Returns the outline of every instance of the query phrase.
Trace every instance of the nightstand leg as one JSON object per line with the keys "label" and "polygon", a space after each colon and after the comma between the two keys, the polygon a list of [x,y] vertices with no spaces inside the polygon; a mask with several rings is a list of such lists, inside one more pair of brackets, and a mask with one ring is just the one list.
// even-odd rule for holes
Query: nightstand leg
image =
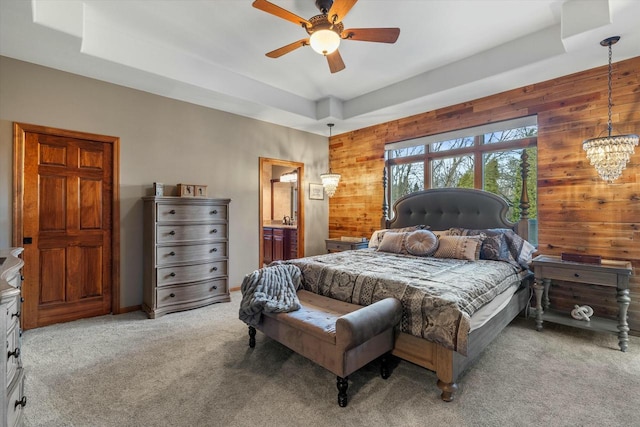
{"label": "nightstand leg", "polygon": [[618,327],[619,346],[622,352],[626,352],[628,345],[629,340],[628,333],[630,329],[627,322],[627,312],[630,302],[629,289],[618,289],[617,294],[617,300],[619,308],[618,319]]}
{"label": "nightstand leg", "polygon": [[535,294],[536,300],[536,330],[541,332],[543,322],[542,317],[544,310],[542,306],[542,300],[545,287],[541,282],[547,279],[535,279],[533,286]]}
{"label": "nightstand leg", "polygon": [[544,289],[543,299],[542,303],[545,311],[549,309],[550,304],[549,295],[549,290],[551,282],[551,279],[543,279]]}

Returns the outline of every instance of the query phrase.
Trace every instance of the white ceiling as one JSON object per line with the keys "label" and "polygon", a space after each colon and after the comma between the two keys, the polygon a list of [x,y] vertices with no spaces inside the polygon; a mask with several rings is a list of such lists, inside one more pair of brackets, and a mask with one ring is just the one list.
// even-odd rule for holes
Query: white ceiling
{"label": "white ceiling", "polygon": [[[620,35],[622,39],[613,49],[614,62],[640,55],[640,0],[359,0],[344,19],[345,28],[398,27],[402,30],[395,45],[344,40],[339,48],[347,69],[331,75],[325,58],[305,46],[277,59],[267,58],[264,53],[308,36],[303,28],[252,7],[252,0],[163,0],[0,0],[0,54],[10,57],[221,110],[327,136],[327,122],[336,123],[333,135],[607,64],[607,51],[598,42],[611,35]],[[319,13],[313,0],[270,0],[275,4],[307,19]]]}

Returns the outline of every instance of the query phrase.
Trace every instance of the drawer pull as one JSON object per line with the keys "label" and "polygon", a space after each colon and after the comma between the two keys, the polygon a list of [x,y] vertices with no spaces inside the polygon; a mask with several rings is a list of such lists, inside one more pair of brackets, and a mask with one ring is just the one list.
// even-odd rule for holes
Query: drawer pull
{"label": "drawer pull", "polygon": [[210,233],[217,233],[217,229],[212,229]]}
{"label": "drawer pull", "polygon": [[174,230],[173,230],[168,233],[171,235],[175,235],[176,234]]}
{"label": "drawer pull", "polygon": [[17,313],[13,313],[11,316],[11,318],[15,317],[20,318],[20,312],[15,312]]}
{"label": "drawer pull", "polygon": [[177,275],[173,272],[172,272],[168,275],[171,277],[175,277]]}
{"label": "drawer pull", "polygon": [[218,269],[218,268],[214,266],[214,267],[211,268],[211,271],[217,271]]}
{"label": "drawer pull", "polygon": [[215,215],[219,212],[218,211],[214,209],[214,211],[213,209],[210,213],[211,215]]}
{"label": "drawer pull", "polygon": [[169,296],[172,298],[176,297],[175,296],[174,292],[173,294],[172,292]]}
{"label": "drawer pull", "polygon": [[176,211],[173,209],[169,211],[169,214],[174,215],[176,214]]}
{"label": "drawer pull", "polygon": [[13,352],[8,352],[7,360],[8,359],[12,358],[10,357],[15,357],[17,360],[20,355],[20,348],[16,348]]}
{"label": "drawer pull", "polygon": [[213,285],[215,286],[212,286],[211,290],[217,290],[217,286]]}
{"label": "drawer pull", "polygon": [[211,253],[216,252],[217,252],[217,248],[212,248],[210,251]]}
{"label": "drawer pull", "polygon": [[176,255],[174,251],[172,251],[168,254],[171,256],[175,256]]}
{"label": "drawer pull", "polygon": [[19,400],[16,400],[15,402],[14,409],[20,406],[24,408],[26,406],[27,402],[27,398],[28,397],[24,396]]}
{"label": "drawer pull", "polygon": [[579,273],[574,273],[574,275],[576,278],[580,277]]}
{"label": "drawer pull", "polygon": [[21,282],[22,281],[24,281],[24,277],[22,274],[20,277]]}
{"label": "drawer pull", "polygon": [[24,297],[21,296],[20,298],[20,302],[23,303],[24,301]]}

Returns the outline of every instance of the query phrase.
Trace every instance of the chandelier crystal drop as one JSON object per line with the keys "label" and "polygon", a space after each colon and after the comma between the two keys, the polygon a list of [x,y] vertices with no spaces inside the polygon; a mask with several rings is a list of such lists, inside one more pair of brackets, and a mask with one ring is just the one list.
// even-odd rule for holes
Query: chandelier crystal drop
{"label": "chandelier crystal drop", "polygon": [[638,145],[639,139],[638,135],[633,134],[621,135],[611,135],[612,131],[612,47],[621,37],[615,36],[605,39],[599,43],[603,46],[608,46],[609,51],[608,84],[608,135],[605,137],[600,137],[588,139],[583,142],[583,147],[590,162],[595,168],[601,178],[607,182],[611,183],[620,177],[622,173],[634,152],[634,147]]}

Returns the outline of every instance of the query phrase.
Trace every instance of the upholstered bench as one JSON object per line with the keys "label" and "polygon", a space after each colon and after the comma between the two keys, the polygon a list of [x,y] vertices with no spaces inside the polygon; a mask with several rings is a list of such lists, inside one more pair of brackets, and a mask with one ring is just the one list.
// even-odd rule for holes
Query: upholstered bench
{"label": "upholstered bench", "polygon": [[[338,403],[341,407],[347,406],[348,375],[380,356],[382,360],[381,375],[385,380],[390,375],[385,355],[394,348],[394,327],[401,319],[401,304],[396,298],[387,298],[367,306],[361,306],[336,300],[300,289],[297,293],[301,306],[299,310],[286,313],[263,313],[262,319],[257,328],[266,335],[337,375]],[[250,347],[255,347],[256,328],[249,326]]]}

